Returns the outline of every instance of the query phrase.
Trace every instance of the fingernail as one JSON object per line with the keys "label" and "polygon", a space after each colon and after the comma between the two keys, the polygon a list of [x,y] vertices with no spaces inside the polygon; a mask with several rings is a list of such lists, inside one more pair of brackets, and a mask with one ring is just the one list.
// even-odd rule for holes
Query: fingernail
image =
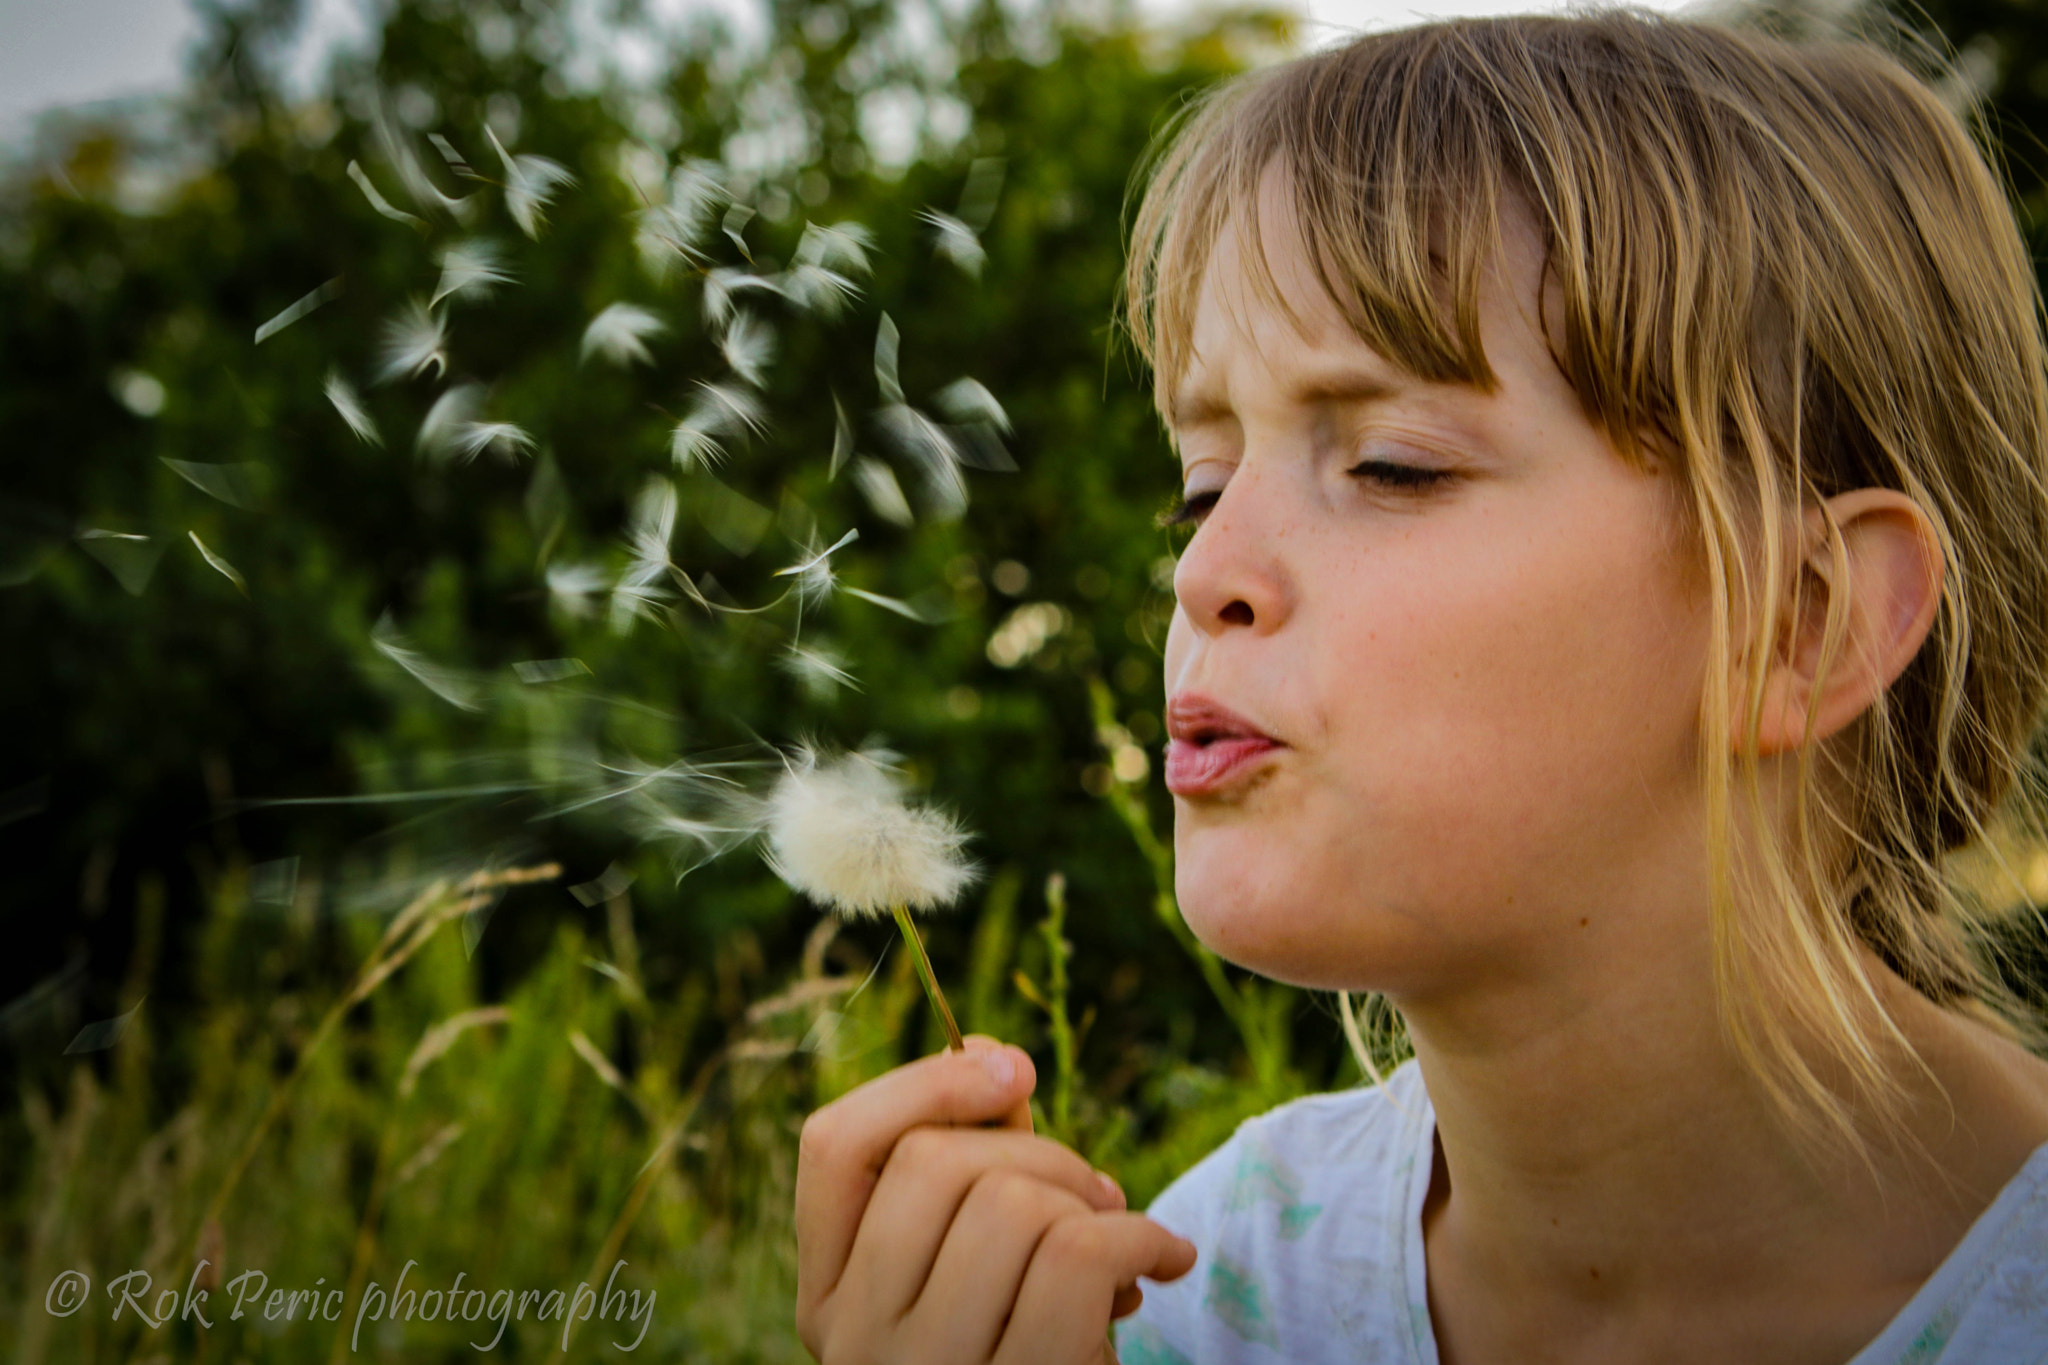
{"label": "fingernail", "polygon": [[1097,1172],[1098,1179],[1106,1195],[1120,1206],[1125,1203],[1125,1196],[1119,1185],[1108,1174]]}
{"label": "fingernail", "polygon": [[1016,1061],[1008,1048],[998,1048],[978,1054],[980,1062],[997,1088],[1007,1088],[1016,1076]]}

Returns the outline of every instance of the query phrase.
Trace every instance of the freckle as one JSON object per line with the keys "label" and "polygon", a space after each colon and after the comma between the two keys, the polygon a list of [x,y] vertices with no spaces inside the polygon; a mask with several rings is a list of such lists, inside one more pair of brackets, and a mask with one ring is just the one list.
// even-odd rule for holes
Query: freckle
{"label": "freckle", "polygon": [[1600,1277],[1599,1271],[1595,1268],[1589,1268],[1589,1273],[1594,1280],[1598,1280]]}
{"label": "freckle", "polygon": [[1589,921],[1587,918],[1582,917],[1578,924],[1582,928],[1588,927]]}

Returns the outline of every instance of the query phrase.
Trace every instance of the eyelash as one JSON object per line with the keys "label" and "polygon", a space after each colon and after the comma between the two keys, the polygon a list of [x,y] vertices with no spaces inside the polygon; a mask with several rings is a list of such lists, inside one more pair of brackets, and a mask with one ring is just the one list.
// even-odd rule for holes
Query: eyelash
{"label": "eyelash", "polygon": [[[1414,492],[1433,488],[1454,477],[1450,471],[1369,459],[1351,468],[1346,473],[1371,479],[1391,489]],[[1198,525],[1220,497],[1221,489],[1205,491],[1192,497],[1176,497],[1157,518],[1159,526],[1169,528]]]}

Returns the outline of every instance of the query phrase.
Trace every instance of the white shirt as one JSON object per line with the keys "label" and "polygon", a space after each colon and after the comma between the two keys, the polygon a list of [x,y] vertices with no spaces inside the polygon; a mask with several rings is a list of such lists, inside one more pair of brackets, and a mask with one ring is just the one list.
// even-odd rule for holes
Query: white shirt
{"label": "white shirt", "polygon": [[[1146,1212],[1197,1246],[1196,1268],[1174,1284],[1144,1284],[1144,1304],[1116,1328],[1121,1365],[1438,1365],[1428,1304],[1421,1212],[1433,1173],[1435,1123],[1418,1066],[1410,1060],[1384,1086],[1310,1096],[1244,1122],[1232,1137],[1174,1182]],[[1849,1365],[2048,1365],[2048,1144],[2034,1154],[1903,1310]]]}

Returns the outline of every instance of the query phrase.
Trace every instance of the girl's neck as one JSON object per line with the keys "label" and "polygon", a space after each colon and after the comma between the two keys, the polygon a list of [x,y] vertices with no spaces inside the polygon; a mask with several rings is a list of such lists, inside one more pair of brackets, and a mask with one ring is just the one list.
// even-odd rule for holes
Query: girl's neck
{"label": "girl's neck", "polygon": [[[2048,1067],[1981,1025],[1939,1009],[1874,965],[1888,1006],[1931,1071],[1901,1073],[1909,1091],[1904,1132],[1870,1144],[1869,1163],[1848,1152],[1826,1157],[1795,1139],[1711,1021],[1710,982],[1664,988],[1630,1001],[1618,991],[1582,996],[1569,1013],[1507,1007],[1408,1008],[1410,1030],[1438,1119],[1438,1167],[1425,1218],[1433,1301],[1469,1317],[1488,1306],[1524,1340],[1610,1334],[1618,1323],[1713,1323],[1719,1313],[1807,1316],[1816,1352],[1869,1340],[1928,1277],[2035,1148],[2048,1139]],[[1786,1341],[1805,1339],[1795,1322]]]}

